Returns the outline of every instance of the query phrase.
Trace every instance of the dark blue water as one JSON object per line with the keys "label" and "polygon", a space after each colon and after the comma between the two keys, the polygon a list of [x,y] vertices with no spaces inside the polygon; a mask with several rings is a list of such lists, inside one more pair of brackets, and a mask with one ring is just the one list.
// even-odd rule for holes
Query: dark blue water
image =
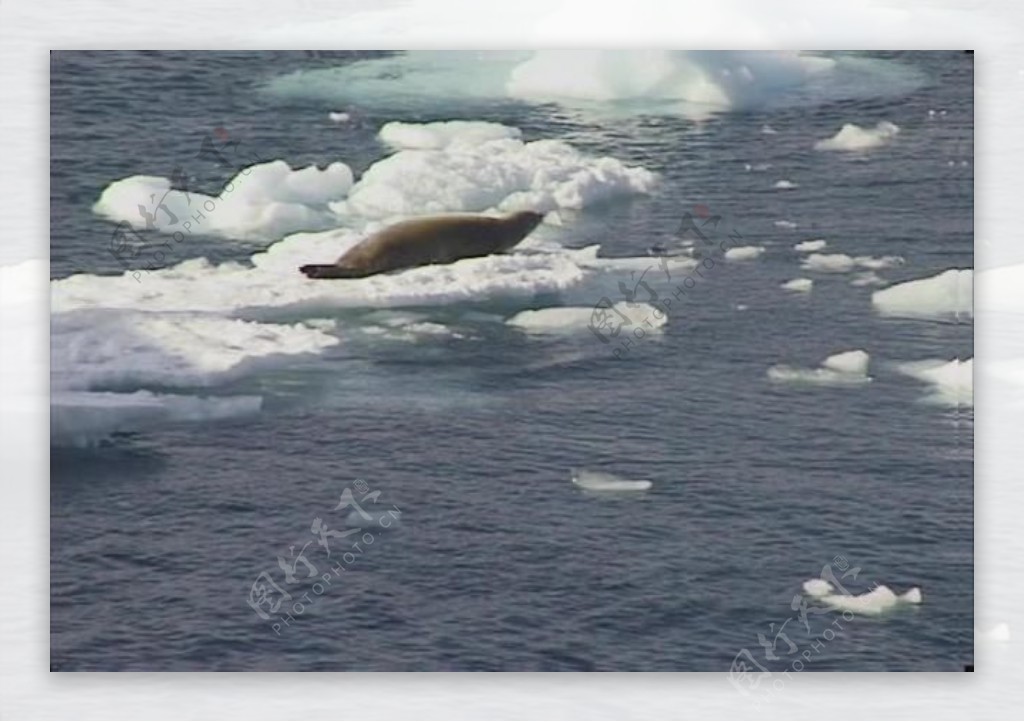
{"label": "dark blue water", "polygon": [[[291,53],[76,53],[55,54],[51,74],[51,275],[110,274],[123,270],[106,249],[112,226],[90,209],[108,183],[133,174],[165,176],[184,166],[191,188],[215,195],[230,173],[196,155],[204,137],[220,127],[265,157],[300,165],[344,160],[359,174],[385,154],[373,137],[384,122],[467,118],[516,125],[528,139],[561,138],[586,151],[645,166],[663,176],[656,193],[587,208],[562,229],[563,246],[601,245],[603,256],[636,256],[672,235],[681,215],[701,203],[723,218],[718,229],[768,249],[756,262],[716,264],[687,296],[674,301],[663,334],[648,334],[617,359],[590,334],[537,338],[465,313],[468,309],[506,317],[525,307],[591,304],[616,288],[592,285],[554,297],[410,309],[463,333],[401,346],[352,340],[321,355],[241,376],[218,387],[217,393],[262,395],[263,410],[253,418],[127,431],[89,449],[53,448],[51,456],[51,659],[61,670],[536,670],[725,671],[742,648],[764,660],[757,634],[773,637],[781,625],[802,652],[839,614],[812,614],[808,631],[789,606],[802,584],[839,556],[861,570],[851,589],[921,587],[924,604],[850,622],[813,657],[812,670],[957,670],[973,659],[973,412],[924,403],[925,387],[895,370],[897,361],[973,356],[972,324],[880,318],[848,275],[817,275],[810,296],[785,294],[778,285],[802,274],[794,242],[825,237],[834,253],[904,256],[907,264],[880,273],[893,282],[973,265],[973,167],[972,61],[956,52],[875,55],[920,79],[897,92],[720,114],[703,121],[646,113],[611,118],[566,112],[556,106],[477,100],[400,107],[269,92],[266,83],[297,70],[341,66],[356,56]],[[265,570],[281,581],[276,557],[311,540],[313,518],[344,529],[338,497],[358,479],[381,495],[366,508],[401,510],[390,530],[377,529],[345,571],[330,573],[355,537],[339,540],[330,560],[315,542],[305,552],[325,585],[318,594],[308,579],[289,588],[304,611],[263,621],[246,602],[254,579]],[[777,362],[809,367],[836,352],[856,348],[870,352],[872,383],[853,387],[804,387],[769,383],[765,370]],[[872,126],[881,119],[901,126],[900,140],[863,163],[810,149],[846,121]],[[655,482],[646,494],[584,495],[569,482],[573,466]],[[248,259],[255,246],[200,236],[180,246],[167,265],[202,256],[216,262]],[[340,128],[326,117],[341,106],[355,110],[355,121]],[[779,641],[774,670],[800,654]],[[780,177],[800,184],[795,192],[770,189]],[[747,163],[772,163],[768,173],[746,172]]]}

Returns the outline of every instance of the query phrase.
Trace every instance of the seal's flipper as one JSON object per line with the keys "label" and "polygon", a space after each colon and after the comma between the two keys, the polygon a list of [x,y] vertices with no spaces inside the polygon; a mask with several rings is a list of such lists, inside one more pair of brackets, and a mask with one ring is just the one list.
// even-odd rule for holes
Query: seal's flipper
{"label": "seal's flipper", "polygon": [[307,264],[298,269],[309,278],[320,279],[331,279],[360,278],[365,276],[366,274],[360,271],[340,267],[334,264]]}

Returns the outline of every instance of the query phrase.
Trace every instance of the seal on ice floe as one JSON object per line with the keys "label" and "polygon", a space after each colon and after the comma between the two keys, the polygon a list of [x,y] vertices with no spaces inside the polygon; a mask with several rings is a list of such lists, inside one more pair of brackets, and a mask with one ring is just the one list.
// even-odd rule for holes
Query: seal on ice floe
{"label": "seal on ice floe", "polygon": [[302,266],[299,270],[310,278],[327,279],[361,278],[391,271],[433,264],[447,264],[465,258],[480,257],[509,250],[531,233],[542,220],[543,215],[532,211],[522,211],[503,217],[494,217],[475,214],[455,214],[422,217],[394,224],[363,240],[344,254],[334,264],[312,264]]}

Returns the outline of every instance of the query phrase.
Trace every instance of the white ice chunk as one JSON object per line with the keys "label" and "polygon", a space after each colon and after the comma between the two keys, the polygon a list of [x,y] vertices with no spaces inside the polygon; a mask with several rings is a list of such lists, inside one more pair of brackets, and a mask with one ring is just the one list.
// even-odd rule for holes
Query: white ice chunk
{"label": "white ice chunk", "polygon": [[847,594],[827,594],[821,595],[811,594],[818,600],[836,609],[864,615],[879,615],[902,604],[920,604],[922,600],[920,589],[915,587],[901,595],[897,595],[888,586],[880,585],[870,591],[859,595]]}
{"label": "white ice chunk", "polygon": [[813,282],[811,279],[803,278],[796,278],[782,284],[782,288],[791,291],[803,293],[807,293],[811,291],[813,286]]}
{"label": "white ice chunk", "polygon": [[973,358],[963,361],[956,359],[951,361],[937,360],[930,360],[902,363],[896,367],[903,373],[932,385],[932,394],[925,399],[930,402],[952,407],[973,406]]}
{"label": "white ice chunk", "polygon": [[598,310],[593,307],[554,307],[520,312],[508,319],[507,324],[534,334],[553,334],[585,332],[591,328],[596,313],[602,312],[610,317],[613,325],[618,325],[624,316],[633,325],[641,324],[649,331],[664,326],[667,321],[667,316],[662,310],[645,303],[629,304],[625,302],[620,302],[613,305],[611,309]]}
{"label": "white ice chunk", "polygon": [[797,228],[798,224],[794,222],[787,220],[778,220],[773,222],[775,227],[791,230]]}
{"label": "white ice chunk", "polygon": [[871,377],[867,375],[870,358],[864,350],[854,350],[832,355],[825,359],[818,369],[805,369],[782,365],[771,366],[766,373],[772,381],[802,384],[834,386],[856,385],[871,382]]}
{"label": "white ice chunk", "polygon": [[880,257],[862,256],[852,257],[848,255],[839,253],[835,254],[828,254],[812,253],[803,259],[801,267],[807,270],[829,273],[845,273],[858,268],[865,268],[871,270],[877,270],[901,265],[904,261],[903,257],[895,256],[886,256]]}
{"label": "white ice chunk", "polygon": [[648,480],[627,480],[603,472],[591,471],[583,469],[574,469],[572,473],[572,483],[581,488],[588,491],[605,492],[636,491],[643,491],[652,488],[652,482]]}
{"label": "white ice chunk", "polygon": [[897,284],[889,288],[875,292],[872,296],[872,302],[877,311],[884,315],[916,317],[973,317],[973,271],[969,269],[951,269],[929,277]]}
{"label": "white ice chunk", "polygon": [[803,585],[804,592],[809,596],[814,597],[822,597],[830,593],[834,587],[828,582],[820,578],[816,578],[805,581]]}
{"label": "white ice chunk", "polygon": [[845,273],[855,268],[856,266],[854,259],[846,254],[828,254],[812,253],[801,262],[801,267],[806,270],[831,273]]}
{"label": "white ice chunk", "polygon": [[785,179],[781,179],[776,182],[773,186],[774,189],[781,190],[787,190],[800,188],[798,184],[792,181]]}
{"label": "white ice chunk", "polygon": [[478,145],[486,141],[505,139],[519,139],[523,133],[517,128],[491,122],[477,121],[455,120],[429,123],[389,122],[382,127],[379,133],[380,141],[395,149],[426,150],[443,149],[455,143],[470,145]]}
{"label": "white ice chunk", "polygon": [[827,241],[820,239],[810,240],[803,241],[794,245],[794,250],[801,252],[815,252],[824,249],[827,245]]}
{"label": "white ice chunk", "polygon": [[873,149],[884,145],[892,141],[900,131],[899,127],[890,122],[881,121],[873,128],[866,128],[853,124],[844,124],[839,132],[833,137],[819,141],[814,144],[814,149],[821,151],[863,151]]}
{"label": "white ice chunk", "polygon": [[762,255],[766,250],[764,246],[742,246],[728,249],[724,254],[724,259],[734,261],[751,260],[755,259]]}
{"label": "white ice chunk", "polygon": [[[150,176],[133,176],[116,181],[107,186],[93,207],[94,212],[111,220],[126,223],[139,231],[151,227],[165,234],[179,234],[183,237],[200,234],[252,240],[269,239],[302,230],[318,230],[337,225],[338,219],[327,207],[327,202],[342,199],[353,185],[353,174],[345,163],[335,162],[323,169],[313,166],[293,170],[285,161],[278,160],[248,166],[227,183],[219,196],[211,196],[194,191],[172,190],[170,179]],[[113,247],[123,258],[132,255],[120,250],[123,242],[119,236]],[[129,231],[125,236],[130,244],[140,245]]]}

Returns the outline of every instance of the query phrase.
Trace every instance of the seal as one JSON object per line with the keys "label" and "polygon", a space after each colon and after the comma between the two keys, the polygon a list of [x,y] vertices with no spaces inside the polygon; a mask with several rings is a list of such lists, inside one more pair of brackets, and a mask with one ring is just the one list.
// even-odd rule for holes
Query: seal
{"label": "seal", "polygon": [[397,223],[370,236],[351,248],[333,264],[311,264],[302,266],[299,270],[309,278],[322,279],[343,279],[362,278],[382,273],[432,264],[448,264],[464,258],[481,257],[510,250],[533,231],[543,218],[543,214],[530,211],[522,211],[503,217],[495,217],[476,214],[454,214],[422,217]]}

